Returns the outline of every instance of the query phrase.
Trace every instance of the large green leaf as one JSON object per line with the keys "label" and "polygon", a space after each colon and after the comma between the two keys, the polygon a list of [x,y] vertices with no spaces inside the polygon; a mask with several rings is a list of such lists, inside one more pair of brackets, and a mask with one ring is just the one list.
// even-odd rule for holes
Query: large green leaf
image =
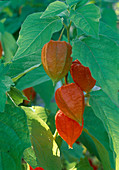
{"label": "large green leaf", "polygon": [[67,9],[67,5],[63,2],[57,1],[54,2],[49,4],[49,5],[45,11],[43,13],[41,17],[42,18],[47,17],[51,17],[55,16],[59,14]]}
{"label": "large green leaf", "polygon": [[30,142],[29,133],[27,125],[27,119],[24,111],[17,107],[13,106],[7,104],[5,108],[5,109],[4,113],[0,113],[0,169],[3,170],[21,170],[21,161],[23,153],[23,152],[26,148],[30,147]]}
{"label": "large green leaf", "polygon": [[[119,168],[119,107],[116,106],[104,92],[100,90],[101,91],[92,92],[91,94],[90,103],[97,117],[99,117],[102,121],[104,125],[107,130],[109,136],[110,142],[110,146],[112,150],[114,147],[114,150],[116,154],[116,170],[118,170]],[[113,144],[113,148],[112,147]]]}
{"label": "large green leaf", "polygon": [[34,8],[28,5],[24,5],[26,6],[21,6],[19,9],[19,13],[21,9],[21,14],[17,15],[17,10],[15,14],[15,10],[12,17],[7,17],[5,23],[4,22],[5,28],[5,30],[10,33],[13,34],[19,30],[22,24],[28,15],[34,12]]}
{"label": "large green leaf", "polygon": [[66,0],[66,2],[69,6],[73,5],[77,3],[82,4],[84,4],[88,2],[88,0]]}
{"label": "large green leaf", "polygon": [[22,77],[17,81],[16,86],[18,89],[22,90],[29,87],[36,86],[39,84],[46,82],[50,80],[49,76],[47,75],[42,66],[39,67],[31,71]]}
{"label": "large green leaf", "polygon": [[102,21],[107,24],[115,30],[117,30],[117,17],[115,12],[114,9],[110,8],[106,8],[108,7],[104,8],[103,7],[101,14],[102,18],[101,16],[101,21]]}
{"label": "large green leaf", "polygon": [[84,149],[83,148],[81,145],[77,145],[75,142],[73,145],[73,149],[69,149],[68,144],[64,141],[62,141],[62,144],[60,149],[63,157],[69,162],[71,163],[72,162],[76,162],[80,161],[80,159],[84,157],[83,152]]}
{"label": "large green leaf", "polygon": [[52,80],[50,80],[45,82],[38,84],[40,85],[35,86],[34,88],[37,93],[39,93],[40,97],[42,98],[44,102],[46,107],[48,107],[49,106],[54,93],[55,86],[53,86]]}
{"label": "large green leaf", "polygon": [[32,143],[35,153],[37,160],[38,165],[39,167],[43,167],[46,170],[60,170],[61,168],[60,155],[57,144],[56,143],[49,128],[45,122],[36,114],[35,115],[31,108],[31,112],[29,112],[29,108],[25,107],[22,107],[25,111],[27,115],[28,120],[28,124],[30,131],[31,139]]}
{"label": "large green leaf", "polygon": [[113,147],[111,150],[110,148],[109,137],[107,132],[101,120],[96,116],[95,115],[91,107],[87,107],[85,108],[84,117],[84,130],[92,139],[95,144],[96,147],[101,161],[103,165],[104,170],[108,170],[106,168],[110,169],[111,170],[111,165],[113,169],[114,167],[115,169],[115,165],[113,151]]}
{"label": "large green leaf", "polygon": [[40,60],[41,50],[44,44],[48,42],[50,40],[53,33],[59,31],[62,27],[62,22],[60,18],[59,17],[45,18],[40,18],[40,17],[42,13],[34,13],[27,17],[27,18],[23,24],[21,29],[18,41],[18,45],[19,47],[15,56],[13,59],[13,62],[10,69],[9,74],[10,76],[15,77],[24,72],[35,65],[40,64],[41,60],[41,58]]}
{"label": "large green leaf", "polygon": [[82,31],[88,35],[90,35],[94,37],[94,38],[98,38],[99,30],[99,20],[101,16],[100,15],[100,9],[96,6],[93,4],[88,4],[90,5],[86,5],[77,9],[74,11],[72,10],[70,15],[70,19],[73,21],[76,26],[77,27],[81,29]]}
{"label": "large green leaf", "polygon": [[6,75],[5,74],[6,70],[3,65],[0,65],[0,76],[1,74],[0,79],[0,97],[1,95],[0,102],[0,112],[3,112],[4,110],[6,99],[6,92],[10,90],[10,87],[13,83],[10,77]]}
{"label": "large green leaf", "polygon": [[6,75],[9,69],[9,63],[8,65],[0,63],[0,76],[1,74],[0,79],[0,97],[1,95],[0,102],[0,112],[3,112],[4,110],[5,105],[7,96],[6,93],[6,92],[10,90],[10,86],[14,84],[13,83],[10,77]]}
{"label": "large green leaf", "polygon": [[91,155],[96,156],[100,161],[100,159],[97,149],[93,140],[84,130],[81,135],[77,140],[77,141],[82,143],[87,149],[90,153]]}
{"label": "large green leaf", "polygon": [[4,52],[5,57],[4,58],[5,63],[6,62],[10,62],[14,55],[17,49],[17,45],[15,40],[13,36],[9,33],[8,32],[4,32],[1,37],[1,40]]}
{"label": "large green leaf", "polygon": [[23,154],[23,157],[26,162],[33,168],[36,169],[34,168],[38,167],[37,160],[35,153],[32,147],[30,147],[26,149],[25,150]]}
{"label": "large green leaf", "polygon": [[24,96],[23,93],[16,88],[11,86],[9,93],[8,91],[7,93],[12,100],[13,100],[16,105],[18,105],[24,101],[22,100],[28,100],[27,97]]}
{"label": "large green leaf", "polygon": [[4,110],[6,99],[6,92],[10,90],[10,87],[13,83],[10,77],[5,75],[2,76],[1,74],[0,79],[0,97],[1,95],[0,100],[0,112],[3,112]]}
{"label": "large green leaf", "polygon": [[116,43],[109,39],[101,35],[99,40],[94,39],[90,37],[86,38],[81,41],[79,40],[75,40],[73,44],[73,52],[72,57],[73,55],[74,59],[79,59],[80,62],[84,65],[89,67],[93,76],[97,81],[98,84],[107,95],[111,98],[113,102],[118,103],[118,93],[119,75],[118,63],[119,61],[119,48]]}
{"label": "large green leaf", "polygon": [[100,22],[100,29],[99,34],[107,37],[111,39],[117,43],[119,46],[119,34],[116,32],[108,25],[103,22]]}

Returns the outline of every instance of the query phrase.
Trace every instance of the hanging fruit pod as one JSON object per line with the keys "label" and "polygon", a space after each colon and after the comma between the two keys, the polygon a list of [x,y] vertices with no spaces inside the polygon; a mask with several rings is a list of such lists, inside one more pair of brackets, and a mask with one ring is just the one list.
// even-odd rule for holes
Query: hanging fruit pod
{"label": "hanging fruit pod", "polygon": [[69,148],[72,148],[72,146],[81,134],[82,133],[84,122],[82,117],[82,125],[78,125],[80,124],[78,123],[65,115],[61,110],[59,110],[56,115],[55,118],[55,120],[56,128],[60,136],[66,141],[69,146]]}
{"label": "hanging fruit pod", "polygon": [[76,60],[73,62],[72,63],[70,71],[72,77],[74,82],[80,87],[83,91],[88,92],[93,88],[96,82],[96,81],[92,76],[89,68],[84,66],[77,60]]}
{"label": "hanging fruit pod", "polygon": [[41,58],[44,69],[47,74],[52,80],[54,83],[58,81],[64,77],[68,72],[70,69],[72,61],[72,58],[70,57],[72,52],[72,48],[70,44],[64,41],[55,41],[51,40],[46,44],[44,45],[42,49]]}
{"label": "hanging fruit pod", "polygon": [[72,84],[68,84],[63,86],[58,89],[57,90],[55,93],[55,99],[57,104],[59,108],[65,115],[81,124],[82,124],[82,119],[84,111],[84,96],[83,91],[74,83],[70,83]]}
{"label": "hanging fruit pod", "polygon": [[[30,87],[23,90],[24,95],[29,99],[27,100],[33,101],[35,99],[36,95],[36,93],[33,87]],[[28,102],[30,101],[24,100],[24,104],[26,104],[26,105],[30,103]]]}

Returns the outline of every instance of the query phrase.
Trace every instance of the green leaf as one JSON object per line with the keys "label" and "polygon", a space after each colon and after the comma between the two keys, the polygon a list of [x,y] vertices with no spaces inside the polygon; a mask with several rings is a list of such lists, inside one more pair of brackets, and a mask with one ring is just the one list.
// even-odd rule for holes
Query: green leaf
{"label": "green leaf", "polygon": [[89,35],[95,38],[98,38],[99,30],[99,20],[101,16],[100,13],[100,9],[96,6],[93,4],[88,4],[90,5],[86,5],[77,9],[74,11],[72,10],[70,15],[70,19],[73,21],[76,26],[77,27],[81,29],[82,31],[88,35]]}
{"label": "green leaf", "polygon": [[74,59],[79,59],[82,64],[89,67],[91,71],[92,75],[97,81],[97,82],[104,92],[111,98],[113,102],[118,103],[118,92],[119,72],[118,67],[119,55],[118,57],[119,52],[119,48],[116,43],[109,39],[101,35],[99,40],[94,39],[90,37],[86,38],[81,41],[79,40],[75,40],[73,44],[73,52],[72,57],[73,55]]}
{"label": "green leaf", "polygon": [[68,144],[64,141],[62,141],[62,144],[60,149],[62,154],[65,159],[66,160],[71,163],[72,162],[76,162],[80,161],[80,159],[84,157],[83,152],[84,149],[83,149],[81,145],[78,145],[74,143],[73,145],[73,149],[69,149]]}
{"label": "green leaf", "polygon": [[34,12],[34,11],[33,7],[29,6],[30,5],[27,5],[20,7],[19,10],[20,10],[21,7],[21,9],[21,13],[19,16],[16,12],[16,15],[15,12],[13,16],[8,18],[8,16],[4,24],[5,26],[5,30],[10,33],[12,34],[18,32],[22,24],[28,15]]}
{"label": "green leaf", "polygon": [[[0,23],[0,31],[3,35],[4,31],[4,25],[1,21]],[[0,40],[1,40],[1,39],[0,38]]]}
{"label": "green leaf", "polygon": [[82,143],[87,149],[90,153],[91,155],[96,156],[100,161],[100,159],[97,149],[93,140],[87,133],[83,131],[81,135],[78,139],[77,141]]}
{"label": "green leaf", "polygon": [[[87,107],[85,108],[84,119],[84,130],[92,139],[95,144],[96,147],[101,161],[103,165],[104,170],[107,170],[107,167],[111,170],[111,165],[114,170],[115,166],[115,162],[113,152],[113,148],[110,148],[109,137],[107,132],[101,120],[97,117],[95,115],[91,107]],[[94,127],[95,124],[95,129]]]}
{"label": "green leaf", "polygon": [[24,96],[23,93],[16,88],[11,86],[10,91],[6,93],[9,94],[10,98],[12,98],[12,99],[16,105],[18,105],[24,101],[22,100],[28,100],[27,97]]}
{"label": "green leaf", "polygon": [[14,0],[10,0],[11,2],[11,6],[15,9],[19,7],[25,3],[27,1],[25,0],[16,0],[18,1]]}
{"label": "green leaf", "polygon": [[10,68],[9,75],[13,77],[15,77],[36,65],[41,63],[40,54],[41,56],[41,50],[44,44],[48,42],[50,40],[53,33],[59,31],[62,27],[62,22],[60,18],[59,17],[45,18],[40,18],[40,17],[42,13],[37,13],[29,15],[23,24],[21,29],[18,41],[18,45],[19,47],[15,56],[13,59],[13,62]]}
{"label": "green leaf", "polygon": [[41,66],[31,71],[22,77],[17,81],[16,87],[20,90],[22,90],[26,88],[35,86],[42,83],[46,82],[50,80],[49,76],[47,75],[43,68],[43,66]]}
{"label": "green leaf", "polygon": [[[31,114],[31,115],[34,114],[36,116],[40,117],[44,122],[47,122],[47,119],[48,119],[48,114],[47,113],[48,113],[47,109],[45,109],[44,107],[41,107],[41,106],[35,106],[35,107],[33,106],[32,107],[23,107],[24,110],[25,110],[25,112],[29,112],[29,114]],[[47,112],[47,113],[46,112]]]}
{"label": "green leaf", "polygon": [[41,17],[42,18],[49,17],[53,17],[57,15],[66,10],[67,10],[67,6],[64,2],[56,1],[54,2],[49,4],[49,5],[45,11],[43,13]]}
{"label": "green leaf", "polygon": [[32,147],[30,147],[26,149],[25,150],[23,154],[23,157],[26,162],[33,168],[36,169],[34,168],[38,167],[37,160],[35,153]]}
{"label": "green leaf", "polygon": [[85,158],[82,158],[77,166],[76,165],[77,170],[93,170],[93,169],[90,165],[88,160],[85,156]]}
{"label": "green leaf", "polygon": [[4,113],[0,113],[0,119],[1,117],[0,124],[0,153],[1,151],[0,158],[0,169],[3,170],[7,169],[8,170],[21,170],[21,161],[23,153],[23,152],[26,148],[30,147],[30,142],[29,133],[27,125],[27,121],[26,116],[24,111],[17,107],[13,106],[7,104],[5,108],[5,109]]}
{"label": "green leaf", "polygon": [[[119,138],[119,131],[118,133],[119,125],[119,107],[116,106],[104,92],[100,90],[101,91],[91,92],[91,94],[90,103],[93,109],[96,116],[101,119],[107,131],[110,138],[110,146],[112,150],[114,147],[114,151],[116,154],[116,158],[115,156],[116,162],[116,169],[119,169]],[[113,144],[113,148],[112,146]]]}
{"label": "green leaf", "polygon": [[54,93],[55,86],[53,86],[52,80],[50,80],[42,83],[41,83],[33,88],[35,89],[35,90],[40,96],[43,100],[47,108],[49,106]]}
{"label": "green leaf", "polygon": [[6,99],[6,92],[10,90],[10,87],[13,83],[10,77],[8,76],[2,76],[1,74],[0,79],[0,97],[1,95],[0,100],[0,112],[3,112],[4,110]]}
{"label": "green leaf", "polygon": [[72,0],[74,1],[70,0],[66,0],[66,3],[70,6],[76,4],[77,3],[81,4],[79,3],[84,4],[88,2],[88,0]]}
{"label": "green leaf", "polygon": [[117,17],[115,12],[114,9],[109,8],[105,7],[107,8],[103,8],[101,14],[102,18],[101,16],[101,21],[102,21],[107,24],[111,27],[113,28],[111,29],[117,30]]}
{"label": "green leaf", "polygon": [[111,27],[103,22],[100,22],[100,29],[99,34],[107,37],[108,38],[109,38],[114,41],[119,45],[119,34],[117,33],[113,30],[112,29]]}
{"label": "green leaf", "polygon": [[11,36],[13,35],[7,32],[4,32],[4,34],[2,34],[1,39],[2,44],[5,57],[4,58],[5,63],[6,62],[10,62],[17,50],[17,45],[15,40],[13,36]]}
{"label": "green leaf", "polygon": [[38,166],[44,168],[46,170],[51,170],[56,169],[60,170],[61,168],[60,155],[57,144],[56,143],[49,128],[45,122],[36,114],[31,110],[33,112],[29,112],[29,108],[28,110],[27,107],[22,107],[25,111],[27,115],[28,120],[28,124],[30,132],[32,144],[34,149],[37,160]]}

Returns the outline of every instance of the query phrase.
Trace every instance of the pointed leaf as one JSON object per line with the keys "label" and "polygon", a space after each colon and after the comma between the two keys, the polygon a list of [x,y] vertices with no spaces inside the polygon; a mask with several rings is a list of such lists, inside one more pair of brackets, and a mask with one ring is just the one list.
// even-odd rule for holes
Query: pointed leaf
{"label": "pointed leaf", "polygon": [[71,13],[70,18],[74,23],[76,26],[77,27],[81,29],[82,31],[88,35],[95,37],[93,38],[98,38],[99,30],[99,20],[101,16],[100,13],[100,9],[96,6],[93,4],[88,4],[90,5],[86,5],[77,9],[74,12],[72,9]]}
{"label": "pointed leaf", "polygon": [[[113,148],[110,148],[109,137],[107,132],[101,120],[96,116],[95,115],[91,107],[87,107],[85,108],[84,119],[84,131],[91,137],[94,142],[96,147],[101,161],[103,165],[104,170],[106,170],[107,167],[111,170],[111,165],[114,170],[115,166],[115,160],[113,154]],[[94,127],[95,124],[95,129]]]}
{"label": "pointed leaf", "polygon": [[57,15],[66,10],[67,9],[67,5],[63,2],[57,1],[50,3],[46,10],[44,11],[41,17],[42,18],[48,17],[52,17]]}
{"label": "pointed leaf", "polygon": [[22,100],[28,100],[27,97],[24,96],[23,93],[16,88],[15,87],[11,87],[9,92],[6,93],[9,94],[10,98],[12,98],[12,99],[16,105],[18,105],[24,101]]}
{"label": "pointed leaf", "polygon": [[61,170],[61,164],[60,160],[58,147],[54,139],[53,138],[52,134],[49,128],[45,122],[36,114],[31,110],[31,112],[29,112],[29,107],[27,110],[27,107],[22,107],[25,111],[27,115],[29,128],[30,130],[32,144],[34,149],[37,160],[38,166],[44,168],[46,170],[51,170],[56,169]]}
{"label": "pointed leaf", "polygon": [[107,131],[110,138],[110,144],[111,150],[113,147],[116,154],[116,169],[119,169],[119,138],[119,107],[116,106],[104,92],[100,90],[101,91],[92,92],[91,94],[90,103],[97,117],[99,117],[102,121]]}
{"label": "pointed leaf", "polygon": [[7,104],[5,108],[5,109],[4,113],[0,113],[0,119],[1,117],[0,124],[0,169],[3,170],[5,169],[10,170],[21,170],[21,161],[23,153],[23,152],[26,148],[30,147],[30,142],[29,133],[27,125],[27,121],[26,117],[25,112],[17,107],[13,106]]}

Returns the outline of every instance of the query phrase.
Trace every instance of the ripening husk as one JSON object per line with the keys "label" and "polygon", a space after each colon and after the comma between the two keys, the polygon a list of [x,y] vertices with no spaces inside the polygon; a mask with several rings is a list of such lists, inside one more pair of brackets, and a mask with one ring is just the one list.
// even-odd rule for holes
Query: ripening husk
{"label": "ripening husk", "polygon": [[65,115],[81,124],[82,124],[82,119],[84,111],[84,96],[83,91],[74,83],[70,83],[72,84],[68,84],[63,86],[56,90],[55,95],[55,99],[57,104],[59,108]]}
{"label": "ripening husk", "polygon": [[78,125],[80,124],[78,123],[65,115],[61,110],[59,110],[56,115],[55,118],[55,122],[57,130],[60,136],[66,141],[69,146],[69,148],[72,148],[72,146],[79,137],[81,135],[83,128],[84,122],[82,117],[82,125]]}
{"label": "ripening husk", "polygon": [[93,88],[96,82],[96,81],[92,76],[90,71],[88,67],[83,66],[78,60],[76,60],[73,62],[72,63],[70,71],[72,77],[74,82],[80,87],[83,91],[88,92]]}
{"label": "ripening husk", "polygon": [[45,71],[52,80],[54,82],[56,82],[63,78],[68,72],[70,69],[72,61],[72,58],[70,56],[72,52],[72,48],[70,44],[64,41],[56,41],[50,40],[48,43],[43,46],[41,56],[41,60]]}
{"label": "ripening husk", "polygon": [[[33,87],[30,87],[23,90],[24,95],[29,99],[27,100],[33,101],[35,99],[36,95],[36,93]],[[30,101],[24,100],[24,104],[26,104],[26,105],[30,103],[28,102]]]}

